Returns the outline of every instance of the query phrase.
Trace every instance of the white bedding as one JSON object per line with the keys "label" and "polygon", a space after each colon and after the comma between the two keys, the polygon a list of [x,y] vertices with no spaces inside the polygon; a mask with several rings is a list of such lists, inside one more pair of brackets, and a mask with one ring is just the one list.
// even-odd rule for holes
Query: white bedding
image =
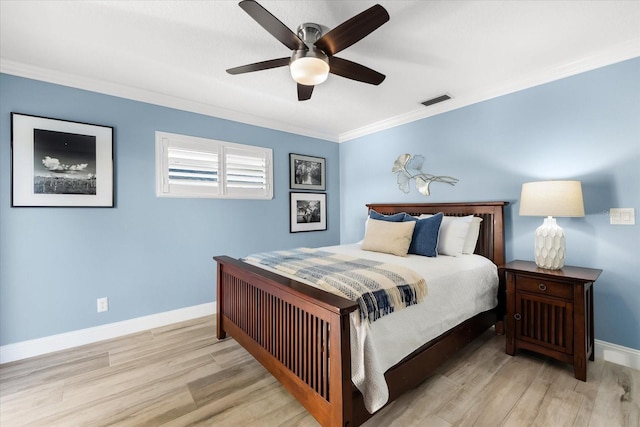
{"label": "white bedding", "polygon": [[[383,317],[372,323],[360,322],[357,311],[351,315],[352,380],[363,395],[366,408],[371,414],[384,406],[388,399],[388,390],[384,377],[387,370],[422,345],[462,322],[497,305],[498,274],[496,265],[482,256],[474,255],[426,257],[415,255],[403,257],[361,250],[359,244],[319,248],[327,251],[401,265],[413,269],[425,278],[427,285],[427,296],[423,302]],[[259,267],[284,274],[263,265],[253,264]]]}

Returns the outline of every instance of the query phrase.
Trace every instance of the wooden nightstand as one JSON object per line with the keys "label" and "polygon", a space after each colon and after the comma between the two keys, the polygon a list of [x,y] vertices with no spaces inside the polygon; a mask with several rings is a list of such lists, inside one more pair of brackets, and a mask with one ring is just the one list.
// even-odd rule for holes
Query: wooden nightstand
{"label": "wooden nightstand", "polygon": [[526,261],[513,261],[501,267],[506,277],[506,354],[515,355],[516,349],[521,348],[537,352],[574,365],[574,375],[578,379],[586,382],[587,372],[587,359],[594,361],[594,350],[593,285],[603,270],[566,266],[559,270],[548,270],[537,267],[535,263]]}

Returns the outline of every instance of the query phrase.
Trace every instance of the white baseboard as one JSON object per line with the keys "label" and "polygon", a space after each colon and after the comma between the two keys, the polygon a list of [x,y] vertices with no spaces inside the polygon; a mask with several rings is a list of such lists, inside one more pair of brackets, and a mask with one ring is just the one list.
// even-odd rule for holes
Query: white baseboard
{"label": "white baseboard", "polygon": [[0,347],[0,364],[23,359],[70,348],[118,337],[200,317],[215,314],[217,305],[213,302],[155,314],[70,332],[6,345]]}
{"label": "white baseboard", "polygon": [[[216,314],[216,304],[213,302],[155,314],[151,315],[61,334],[0,346],[0,364],[6,363],[100,341],[114,338],[208,315]],[[607,361],[640,370],[640,351],[599,340],[595,340],[595,358]]]}
{"label": "white baseboard", "polygon": [[640,350],[638,350],[602,341],[596,339],[594,345],[594,350],[596,359],[600,359],[635,369],[640,371]]}

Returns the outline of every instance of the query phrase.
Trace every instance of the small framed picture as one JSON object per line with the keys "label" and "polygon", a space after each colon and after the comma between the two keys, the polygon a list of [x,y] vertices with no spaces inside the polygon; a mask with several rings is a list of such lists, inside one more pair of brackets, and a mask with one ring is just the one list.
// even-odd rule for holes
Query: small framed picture
{"label": "small framed picture", "polygon": [[298,154],[290,153],[290,189],[324,191],[326,188],[325,179],[326,181],[325,162],[325,158],[302,155]]}
{"label": "small framed picture", "polygon": [[302,193],[290,192],[290,232],[322,231],[327,229],[327,222],[326,217],[327,213],[326,200],[326,193]]}
{"label": "small framed picture", "polygon": [[16,113],[11,113],[12,125],[12,207],[114,207],[113,137],[113,127],[48,118]]}

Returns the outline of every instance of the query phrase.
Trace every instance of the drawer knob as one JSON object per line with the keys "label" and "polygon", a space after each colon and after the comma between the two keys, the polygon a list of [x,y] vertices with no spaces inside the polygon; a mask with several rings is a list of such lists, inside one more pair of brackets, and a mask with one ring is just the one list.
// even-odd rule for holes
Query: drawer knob
{"label": "drawer knob", "polygon": [[543,283],[540,283],[539,285],[539,289],[542,291],[546,291],[547,290],[547,286]]}
{"label": "drawer knob", "polygon": [[514,314],[514,319],[517,321],[521,320],[521,314],[517,313]]}

